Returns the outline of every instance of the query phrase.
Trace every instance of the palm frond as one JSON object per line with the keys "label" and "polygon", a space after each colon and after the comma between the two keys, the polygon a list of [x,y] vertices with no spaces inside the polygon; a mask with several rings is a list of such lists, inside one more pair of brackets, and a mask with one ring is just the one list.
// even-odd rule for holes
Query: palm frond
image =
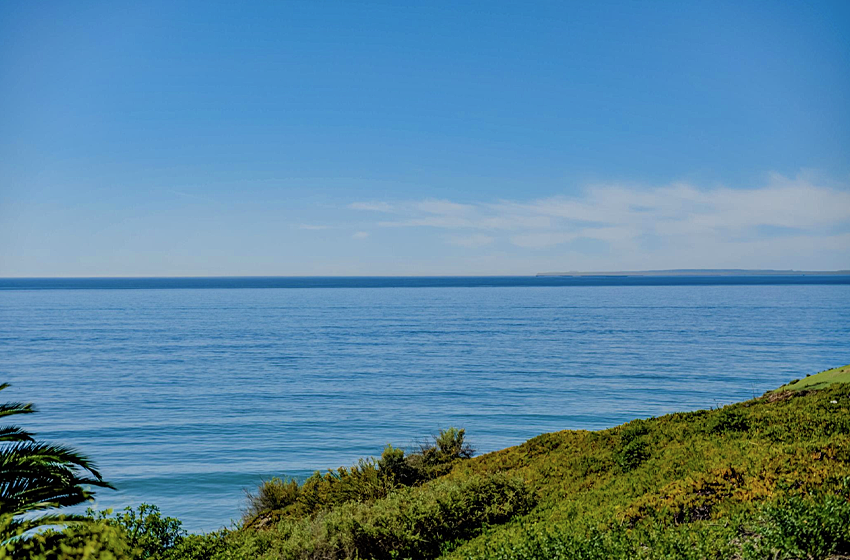
{"label": "palm frond", "polygon": [[102,480],[102,476],[98,471],[95,464],[84,455],[71,447],[60,445],[38,442],[30,442],[26,441],[0,447],[0,471],[21,466],[34,466],[64,465],[76,467],[87,471],[98,480]]}
{"label": "palm frond", "polygon": [[0,442],[10,441],[15,442],[30,441],[34,441],[32,433],[28,432],[17,426],[7,426],[3,427],[0,427]]}
{"label": "palm frond", "polygon": [[[104,481],[95,464],[84,455],[71,447],[35,441],[32,434],[17,426],[2,426],[0,430],[0,518],[13,520],[15,531],[71,521],[73,517],[50,513],[32,517],[33,512],[40,512],[80,504],[93,498],[93,487],[114,488]],[[35,412],[34,405],[26,403],[12,402],[0,405],[0,417]],[[0,391],[10,386],[0,383]],[[4,528],[1,533],[10,534]]]}
{"label": "palm frond", "polygon": [[10,402],[0,404],[0,417],[2,417],[19,414],[29,414],[34,413],[37,411],[32,403]]}

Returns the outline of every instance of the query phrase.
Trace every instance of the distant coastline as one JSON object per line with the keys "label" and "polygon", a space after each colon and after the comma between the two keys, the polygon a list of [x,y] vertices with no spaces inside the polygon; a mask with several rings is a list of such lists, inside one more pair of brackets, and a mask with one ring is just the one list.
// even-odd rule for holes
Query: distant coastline
{"label": "distant coastline", "polygon": [[828,271],[806,271],[762,269],[671,269],[668,270],[626,271],[604,272],[580,272],[576,271],[566,272],[550,272],[538,273],[536,277],[728,277],[779,276],[850,276],[850,270]]}

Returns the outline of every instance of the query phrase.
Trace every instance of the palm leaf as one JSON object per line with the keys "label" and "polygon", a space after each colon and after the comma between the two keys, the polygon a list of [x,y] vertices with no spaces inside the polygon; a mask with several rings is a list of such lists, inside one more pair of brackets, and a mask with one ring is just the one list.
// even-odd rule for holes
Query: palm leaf
{"label": "palm leaf", "polygon": [[35,413],[36,409],[32,403],[9,402],[7,403],[0,404],[0,417],[3,417],[18,414],[26,414]]}
{"label": "palm leaf", "polygon": [[103,479],[94,463],[85,456],[74,449],[66,446],[44,443],[26,441],[0,447],[0,471],[17,466],[35,467],[40,466],[46,468],[50,465],[62,465],[83,469],[99,480]]}
{"label": "palm leaf", "polygon": [[15,442],[30,441],[34,441],[32,433],[28,432],[17,426],[5,426],[0,428],[0,442],[11,441]]}
{"label": "palm leaf", "polygon": [[[82,519],[77,516],[65,516],[48,511],[59,508],[76,505],[92,499],[93,495],[92,487],[113,488],[110,484],[104,481],[95,464],[84,455],[71,447],[35,441],[32,434],[17,426],[1,426],[0,431],[0,517],[12,520],[12,525],[1,530],[0,541],[4,541],[16,531],[20,535],[20,531]],[[32,404],[15,402],[0,404],[0,417],[33,413],[35,409]],[[32,512],[48,512],[33,518]],[[0,391],[6,389],[9,385],[0,383]]]}

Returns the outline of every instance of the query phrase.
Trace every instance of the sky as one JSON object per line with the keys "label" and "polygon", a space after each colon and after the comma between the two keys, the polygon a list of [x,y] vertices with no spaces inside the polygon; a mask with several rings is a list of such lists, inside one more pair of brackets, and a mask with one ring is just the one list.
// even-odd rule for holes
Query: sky
{"label": "sky", "polygon": [[277,1],[271,2],[38,2],[0,1],[0,276],[527,275],[550,271],[601,271],[692,268],[850,269],[850,2],[633,2],[440,2]]}

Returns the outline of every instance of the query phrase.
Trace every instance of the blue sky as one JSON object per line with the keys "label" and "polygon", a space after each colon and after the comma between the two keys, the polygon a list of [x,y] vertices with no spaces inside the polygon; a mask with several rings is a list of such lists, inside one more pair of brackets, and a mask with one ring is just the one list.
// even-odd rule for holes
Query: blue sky
{"label": "blue sky", "polygon": [[6,2],[0,3],[0,276],[320,275],[532,274],[540,271],[672,268],[850,268],[850,3],[846,2],[96,2]]}

